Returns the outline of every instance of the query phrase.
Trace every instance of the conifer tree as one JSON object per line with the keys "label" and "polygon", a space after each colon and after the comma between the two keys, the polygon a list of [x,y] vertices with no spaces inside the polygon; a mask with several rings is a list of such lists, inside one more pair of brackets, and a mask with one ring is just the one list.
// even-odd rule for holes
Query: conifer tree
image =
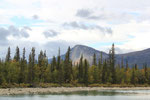
{"label": "conifer tree", "polygon": [[126,60],[126,70],[127,72],[129,67],[128,64],[128,60]]}
{"label": "conifer tree", "polygon": [[85,69],[84,74],[84,83],[87,87],[88,85],[88,63],[86,59],[84,61],[84,71]]}
{"label": "conifer tree", "polygon": [[58,51],[57,62],[56,68],[58,71],[58,83],[61,85],[63,82],[63,70],[61,62],[60,51],[60,47]]}
{"label": "conifer tree", "polygon": [[25,68],[26,64],[25,53],[25,47],[23,50],[23,55],[21,59],[20,69],[19,78],[19,83],[21,83],[25,82]]}
{"label": "conifer tree", "polygon": [[38,56],[38,66],[40,67],[44,66],[42,64],[44,57],[43,51],[41,50],[39,55]]}
{"label": "conifer tree", "polygon": [[111,52],[110,66],[111,68],[112,78],[112,82],[114,85],[116,81],[116,77],[115,64],[115,51],[114,44],[112,44],[112,47],[110,52]]}
{"label": "conifer tree", "polygon": [[83,75],[84,77],[83,72],[83,55],[81,55],[79,65],[79,75],[78,73],[79,82],[82,83],[83,81]]}
{"label": "conifer tree", "polygon": [[93,59],[93,65],[97,66],[96,54],[94,52]]}
{"label": "conifer tree", "polygon": [[68,47],[68,50],[65,57],[64,66],[64,80],[67,84],[68,83],[71,81],[71,73],[72,75],[71,70],[72,70],[71,67],[70,52],[70,47]]}
{"label": "conifer tree", "polygon": [[29,65],[28,78],[29,84],[30,82],[33,86],[34,80],[34,75],[35,77],[34,73],[35,59],[35,48],[32,48],[31,52],[29,56]]}
{"label": "conifer tree", "polygon": [[61,62],[60,53],[60,49],[59,47],[57,59],[57,64],[56,69],[59,70],[60,68],[60,60]]}
{"label": "conifer tree", "polygon": [[56,57],[54,55],[51,63],[51,72],[53,72],[56,68],[56,64],[57,66],[56,62],[57,64],[56,60]]}
{"label": "conifer tree", "polygon": [[121,64],[121,68],[124,68],[124,64],[123,57],[122,55]]}
{"label": "conifer tree", "polygon": [[106,83],[106,82],[107,78],[106,80],[107,70],[107,61],[105,60],[103,65],[102,76],[102,83]]}
{"label": "conifer tree", "polygon": [[101,69],[103,63],[103,59],[102,52],[100,54],[100,58],[98,64],[99,69]]}
{"label": "conifer tree", "polygon": [[20,53],[18,45],[16,48],[16,52],[14,57],[14,61],[15,59],[17,63],[18,62],[20,61]]}
{"label": "conifer tree", "polygon": [[34,72],[35,60],[35,48],[32,48],[32,53],[31,54],[32,60],[31,71],[32,69],[31,73],[32,77],[32,81],[34,81]]}
{"label": "conifer tree", "polygon": [[43,76],[45,68],[45,66],[44,59],[45,59],[43,51],[41,50],[39,55],[38,56],[38,65],[40,72],[39,73],[39,77],[38,77],[41,83],[42,80],[43,82]]}
{"label": "conifer tree", "polygon": [[136,81],[135,80],[135,68],[133,66],[132,70],[131,83],[135,85]]}
{"label": "conifer tree", "polygon": [[31,83],[32,79],[32,75],[31,77],[32,71],[32,60],[31,53],[29,54],[29,58],[28,71],[28,83]]}
{"label": "conifer tree", "polygon": [[147,68],[147,64],[145,64],[144,68],[145,80],[147,83],[149,81],[149,77]]}
{"label": "conifer tree", "polygon": [[6,60],[4,61],[9,62],[11,59],[11,51],[9,46],[8,49],[6,57]]}

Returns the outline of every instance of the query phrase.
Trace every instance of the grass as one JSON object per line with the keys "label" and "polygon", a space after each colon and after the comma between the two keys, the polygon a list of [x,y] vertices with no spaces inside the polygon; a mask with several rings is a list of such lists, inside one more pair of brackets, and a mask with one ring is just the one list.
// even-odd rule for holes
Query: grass
{"label": "grass", "polygon": [[0,88],[28,88],[33,87],[34,88],[39,87],[43,88],[54,87],[150,87],[150,85],[148,84],[134,84],[136,85],[130,84],[109,84],[111,83],[103,84],[90,84],[87,86],[83,84],[77,84],[79,83],[75,84],[68,84],[70,83],[64,84],[60,84],[62,85],[55,83],[45,83],[33,84],[35,85],[31,84],[24,84],[26,83],[17,84],[15,83],[11,84],[4,83],[0,85]]}

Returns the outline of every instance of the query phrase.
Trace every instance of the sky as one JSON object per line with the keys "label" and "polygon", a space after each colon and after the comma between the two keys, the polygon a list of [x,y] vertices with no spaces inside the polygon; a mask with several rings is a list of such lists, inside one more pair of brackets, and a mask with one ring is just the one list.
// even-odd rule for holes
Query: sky
{"label": "sky", "polygon": [[111,47],[112,43],[115,43],[116,53],[124,53],[141,50],[148,48],[150,48],[150,0],[131,0],[113,0],[0,0],[0,53],[1,57],[5,57],[8,48],[10,45],[12,56],[14,53],[17,45],[22,50],[25,46],[28,55],[32,47],[35,47],[37,54],[41,50],[46,50],[48,58],[58,54],[58,49],[60,46],[61,54],[64,54],[69,46],[73,47],[78,44],[89,46],[101,51],[108,52],[109,48]]}

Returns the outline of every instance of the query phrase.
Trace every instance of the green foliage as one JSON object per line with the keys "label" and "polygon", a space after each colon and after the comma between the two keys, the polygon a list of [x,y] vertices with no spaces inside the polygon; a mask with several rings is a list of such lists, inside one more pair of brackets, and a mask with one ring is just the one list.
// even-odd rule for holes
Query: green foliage
{"label": "green foliage", "polygon": [[131,68],[129,68],[128,63],[128,61],[125,62],[125,66],[124,67],[123,57],[120,64],[116,64],[115,59],[115,51],[114,44],[113,44],[109,54],[109,58],[104,60],[103,61],[102,54],[101,52],[100,57],[97,64],[96,60],[96,56],[94,53],[93,58],[93,62],[92,66],[90,66],[87,60],[81,55],[79,62],[72,65],[72,62],[70,58],[70,48],[69,46],[67,53],[66,51],[65,60],[61,59],[60,53],[60,49],[59,49],[57,57],[54,56],[51,63],[49,65],[48,60],[48,59],[46,55],[46,51],[41,51],[39,55],[38,54],[38,58],[36,61],[35,52],[35,48],[32,48],[28,61],[26,60],[25,53],[25,48],[23,49],[23,53],[21,57],[20,54],[19,47],[16,48],[16,52],[13,60],[11,60],[11,55],[10,48],[9,46],[8,51],[6,56],[5,61],[4,61],[0,59],[0,87],[4,88],[11,87],[44,87],[42,88],[51,87],[60,87],[58,86],[71,87],[75,86],[79,87],[81,86],[98,87],[102,86],[107,87],[111,87],[115,86],[118,87],[122,87],[129,86],[127,87],[140,86],[149,86],[150,84],[150,68],[148,68],[147,64],[144,64],[142,69],[139,69],[137,65],[136,64]]}

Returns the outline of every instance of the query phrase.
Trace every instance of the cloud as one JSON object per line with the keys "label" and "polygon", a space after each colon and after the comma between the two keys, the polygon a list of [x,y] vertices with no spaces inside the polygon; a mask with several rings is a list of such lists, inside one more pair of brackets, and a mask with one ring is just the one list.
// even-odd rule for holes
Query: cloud
{"label": "cloud", "polygon": [[112,34],[113,32],[111,28],[109,27],[104,27],[97,25],[92,25],[84,23],[73,21],[74,22],[67,23],[67,22],[62,25],[66,28],[73,29],[77,29],[90,30],[95,30],[95,29],[100,31],[100,32]]}
{"label": "cloud", "polygon": [[28,32],[27,31],[27,30],[31,30],[30,29],[26,27],[24,28],[20,28],[22,29],[17,28],[14,26],[10,26],[8,29],[10,35],[13,35],[15,37],[21,37],[28,38],[29,36]]}
{"label": "cloud", "polygon": [[87,18],[87,17],[91,16],[92,12],[86,9],[81,9],[77,11],[76,16]]}
{"label": "cloud", "polygon": [[33,31],[32,30],[30,27],[26,26],[22,27],[27,30]]}
{"label": "cloud", "polygon": [[87,9],[81,9],[77,11],[76,16],[82,18],[91,19],[96,20],[100,19],[100,16],[98,16],[94,15],[94,12]]}
{"label": "cloud", "polygon": [[43,47],[47,52],[48,57],[51,57],[55,55],[56,57],[58,53],[58,51],[59,47],[61,51],[61,55],[65,54],[69,46],[71,47],[71,48],[77,44],[78,43],[73,42],[69,42],[62,40],[58,41],[54,41],[48,42],[47,43],[43,45]]}
{"label": "cloud", "polygon": [[[26,50],[26,58],[28,61],[28,57],[31,51],[32,47],[35,47],[35,51],[36,53],[35,57],[37,58],[39,53],[40,53],[41,50],[45,51],[46,49],[47,56],[48,58],[52,58],[54,55],[57,56],[59,47],[61,51],[61,55],[65,54],[69,46],[72,47],[76,44],[76,43],[64,41],[65,40],[61,40],[59,41],[50,41],[44,44],[40,44],[36,42],[26,41],[18,41],[20,42],[16,41],[11,41],[11,43],[9,45],[11,49],[11,57],[13,57],[15,53],[16,46],[18,46],[20,50],[20,54],[22,57],[22,53],[24,46]],[[1,57],[5,57],[5,54],[6,56],[8,46],[6,47],[4,48],[5,47],[1,47],[1,51],[3,48],[3,51],[1,52],[0,53]]]}
{"label": "cloud", "polygon": [[[149,31],[150,23],[150,0],[132,0],[132,4],[130,0],[90,0],[88,3],[87,0],[62,0],[63,4],[58,1],[60,0],[14,0],[16,1],[8,0],[2,0],[0,4],[0,34],[0,46],[12,43],[16,44],[25,40],[27,40],[24,44],[27,48],[30,43],[27,42],[36,42],[37,44],[48,43],[51,41],[56,40],[54,41],[66,40],[69,42],[79,42],[79,44],[93,45],[98,44],[94,47],[98,49],[100,45],[99,42],[116,42],[114,41],[120,42],[124,41],[128,43],[123,44],[118,48],[124,49],[128,48],[134,50],[138,50],[144,48],[148,48],[150,41],[149,37],[150,29]],[[50,28],[54,30],[59,30],[59,32],[48,32],[44,31]],[[9,27],[11,25],[15,25],[13,31],[14,32],[10,32]],[[135,37],[130,40],[128,35],[132,35]],[[15,43],[10,40],[9,36],[12,36]],[[47,36],[52,38],[45,38],[46,36],[42,32],[46,32]],[[99,33],[113,33],[112,35],[104,34]],[[23,39],[20,37],[30,37]],[[23,26],[30,26],[28,27],[22,27]],[[21,26],[21,28],[15,26]],[[8,28],[2,28],[6,26]],[[121,53],[122,51],[117,50]],[[36,48],[40,48],[40,46]]]}
{"label": "cloud", "polygon": [[20,37],[28,38],[29,36],[29,32],[28,34],[27,30],[31,31],[31,28],[27,27],[24,27],[20,29],[13,26],[10,26],[7,28],[0,27],[0,44],[3,45],[8,45],[8,37],[10,36],[17,37],[22,38]]}
{"label": "cloud", "polygon": [[7,36],[9,35],[9,31],[7,29],[0,27],[0,45],[6,45],[7,43]]}
{"label": "cloud", "polygon": [[56,30],[46,30],[48,31],[44,31],[43,33],[46,38],[50,37],[54,37],[58,35],[59,34],[61,33],[54,31]]}
{"label": "cloud", "polygon": [[38,15],[34,15],[31,17],[35,20],[39,19],[39,16]]}

